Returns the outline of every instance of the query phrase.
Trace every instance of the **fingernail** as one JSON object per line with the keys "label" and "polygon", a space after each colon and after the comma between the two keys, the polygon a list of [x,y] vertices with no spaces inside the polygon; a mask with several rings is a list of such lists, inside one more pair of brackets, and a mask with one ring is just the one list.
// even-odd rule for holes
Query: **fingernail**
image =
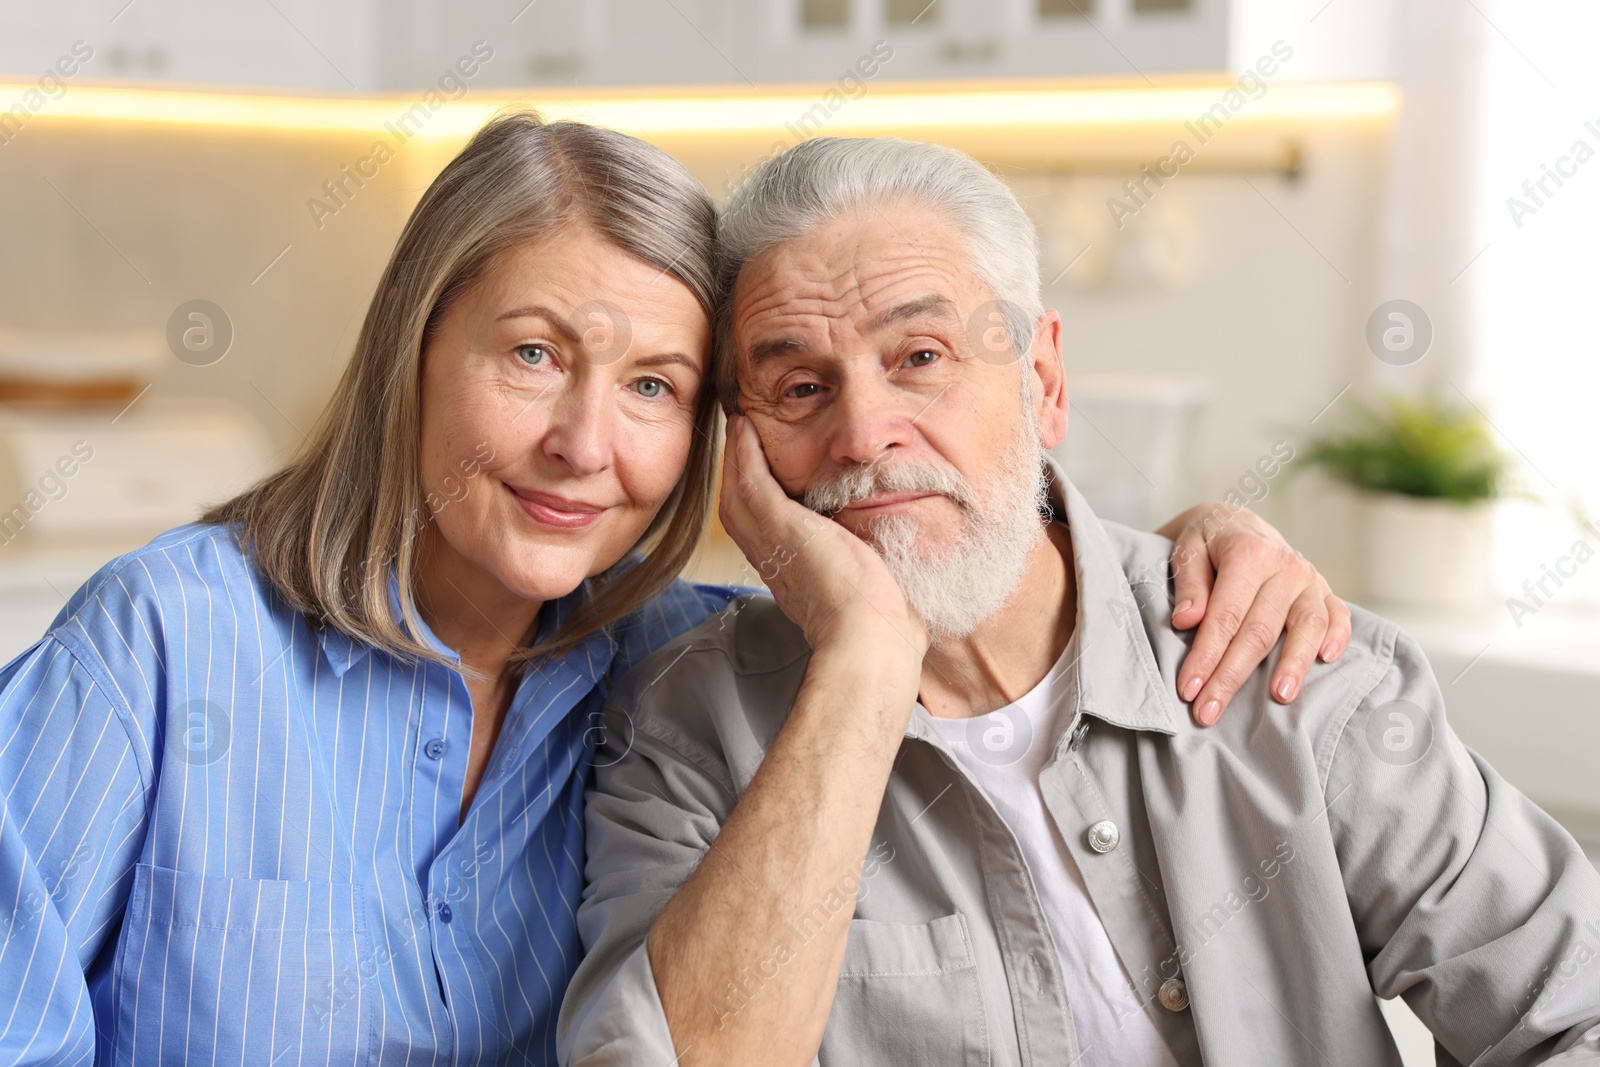
{"label": "fingernail", "polygon": [[1287,703],[1293,699],[1296,687],[1293,677],[1285,677],[1279,681],[1276,687],[1276,694],[1280,701]]}
{"label": "fingernail", "polygon": [[1199,677],[1192,677],[1184,683],[1181,693],[1182,699],[1186,702],[1192,702],[1199,691],[1202,683]]}
{"label": "fingernail", "polygon": [[1198,714],[1198,719],[1202,726],[1209,726],[1216,722],[1221,712],[1221,705],[1219,700],[1211,697],[1201,708]]}
{"label": "fingernail", "polygon": [[1337,642],[1331,639],[1320,650],[1319,657],[1325,662],[1331,662],[1336,653],[1337,647]]}
{"label": "fingernail", "polygon": [[1182,614],[1190,609],[1193,605],[1192,599],[1186,599],[1178,604],[1173,611],[1174,616]]}

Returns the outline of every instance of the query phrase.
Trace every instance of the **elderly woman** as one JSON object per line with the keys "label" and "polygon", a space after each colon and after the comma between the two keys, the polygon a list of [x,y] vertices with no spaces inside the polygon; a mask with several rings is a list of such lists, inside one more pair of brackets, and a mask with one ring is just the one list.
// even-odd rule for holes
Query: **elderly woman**
{"label": "elderly woman", "polygon": [[[722,608],[732,592],[674,581],[699,541],[712,499],[720,424],[709,365],[715,293],[714,205],[686,169],[657,149],[615,132],[516,113],[492,121],[438,177],[414,211],[377,289],[353,357],[317,430],[291,465],[204,516],[107,565],[71,598],[44,639],[0,672],[0,1060],[15,1063],[554,1063],[554,1018],[580,952],[574,914],[583,886],[583,794],[606,686],[643,656]],[[1343,608],[1273,531],[1245,513],[1209,544],[1189,529],[1179,581],[1193,605],[1175,621],[1193,626],[1207,606],[1212,561],[1238,557],[1219,576],[1193,677],[1250,669],[1266,651],[1232,635],[1250,609],[1291,623],[1285,677],[1299,678],[1317,649],[1336,655],[1348,632]]]}

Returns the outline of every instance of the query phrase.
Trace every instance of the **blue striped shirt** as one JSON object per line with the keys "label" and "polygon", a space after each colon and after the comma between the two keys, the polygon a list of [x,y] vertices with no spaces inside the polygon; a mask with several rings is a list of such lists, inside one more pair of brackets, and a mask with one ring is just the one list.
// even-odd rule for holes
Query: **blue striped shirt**
{"label": "blue striped shirt", "polygon": [[[554,1063],[555,1014],[581,951],[574,916],[582,889],[584,792],[606,686],[642,656],[724,607],[735,591],[677,583],[637,616],[524,674],[466,819],[459,816],[471,731],[470,695],[459,672],[441,664],[404,661],[310,624],[280,600],[222,527],[186,525],[109,564],[71,598],[45,638],[0,672],[0,1063],[319,1064]],[[557,602],[551,624],[572,608],[577,594]]]}

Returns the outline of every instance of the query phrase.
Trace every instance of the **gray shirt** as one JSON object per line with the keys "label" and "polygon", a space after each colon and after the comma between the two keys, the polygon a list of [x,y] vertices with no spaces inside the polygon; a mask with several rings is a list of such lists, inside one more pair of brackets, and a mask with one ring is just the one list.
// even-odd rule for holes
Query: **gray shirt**
{"label": "gray shirt", "polygon": [[[1175,678],[1192,636],[1170,628],[1169,541],[1101,522],[1057,470],[1052,503],[1069,525],[1078,583],[1078,664],[1066,679],[1065,726],[1040,776],[1046,803],[1145,1010],[1181,1065],[1399,1065],[1400,1059],[1374,996],[1402,996],[1437,1036],[1439,1064],[1529,1064],[1571,1047],[1575,1062],[1600,1062],[1600,877],[1567,832],[1461,744],[1445,722],[1442,692],[1419,648],[1390,622],[1355,608],[1350,648],[1337,663],[1313,667],[1295,704],[1281,708],[1268,695],[1271,659],[1249,678],[1218,725],[1199,729],[1175,696]],[[885,793],[855,900],[842,886],[786,926],[793,943],[806,941],[828,917],[855,905],[838,991],[817,1061],[821,1065],[1070,1065],[1080,1053],[1062,967],[1017,838],[917,706]],[[649,925],[698,863],[752,778],[796,697],[810,654],[801,632],[766,598],[749,598],[663,650],[612,695],[588,813],[588,885],[578,919],[587,953],[563,1003],[558,1038],[563,1064],[663,1067],[676,1058],[644,947]],[[777,953],[756,956],[729,984],[727,1010],[764,991],[782,966]]]}

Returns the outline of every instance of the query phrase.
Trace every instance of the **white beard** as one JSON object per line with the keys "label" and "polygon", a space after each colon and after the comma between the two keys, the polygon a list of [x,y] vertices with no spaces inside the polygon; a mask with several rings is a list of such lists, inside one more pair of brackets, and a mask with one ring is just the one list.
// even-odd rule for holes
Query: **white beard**
{"label": "white beard", "polygon": [[868,520],[865,538],[884,560],[934,644],[965,638],[1010,601],[1021,584],[1030,554],[1046,536],[1041,513],[1047,502],[1047,483],[1038,436],[1025,418],[1002,459],[1001,470],[980,497],[957,471],[916,462],[879,466],[867,463],[819,480],[805,492],[804,504],[829,516],[860,500],[879,493],[898,492],[938,493],[953,501],[962,512],[962,529],[942,552],[924,545],[921,525],[908,515],[890,515]]}

